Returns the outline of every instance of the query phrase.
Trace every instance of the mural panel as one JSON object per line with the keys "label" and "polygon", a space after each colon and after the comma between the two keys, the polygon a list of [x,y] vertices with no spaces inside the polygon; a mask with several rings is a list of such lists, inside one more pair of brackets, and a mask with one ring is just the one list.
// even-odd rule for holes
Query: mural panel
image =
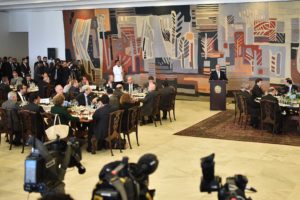
{"label": "mural panel", "polygon": [[267,81],[281,84],[285,77],[292,77],[296,83],[300,84],[299,55],[299,15],[300,2],[272,2],[270,3],[217,4],[182,6],[154,7],[81,10],[74,10],[64,11],[65,34],[67,59],[76,59],[83,60],[87,69],[93,76],[94,81],[104,78],[111,73],[114,60],[118,58],[123,66],[126,74],[132,74],[138,81],[143,82],[149,74],[153,75],[158,79],[174,79],[180,87],[193,89],[197,92],[204,93],[209,92],[208,78],[211,71],[218,62],[229,77],[228,90],[239,89],[241,83],[260,77]]}

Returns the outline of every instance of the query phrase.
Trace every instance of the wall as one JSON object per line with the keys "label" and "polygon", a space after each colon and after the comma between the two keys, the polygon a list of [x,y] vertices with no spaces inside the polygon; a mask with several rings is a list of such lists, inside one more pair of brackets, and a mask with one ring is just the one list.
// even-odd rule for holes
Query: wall
{"label": "wall", "polygon": [[16,33],[10,33],[9,26],[9,14],[4,12],[0,12],[0,25],[1,23],[0,30],[0,45],[1,43],[0,52],[0,57],[7,56],[9,56],[16,57],[20,62],[21,58],[28,56],[28,34],[24,31]]}
{"label": "wall", "polygon": [[28,31],[29,58],[30,66],[33,67],[35,61],[38,55],[47,56],[47,48],[57,48],[57,57],[65,60],[65,44],[64,31],[63,18],[62,11],[42,11],[40,12],[11,12],[9,21],[10,23],[10,30],[16,32],[24,31]]}
{"label": "wall", "polygon": [[197,92],[209,92],[208,76],[218,62],[229,77],[228,90],[239,89],[242,82],[252,81],[257,78],[263,78],[266,82],[277,83],[283,83],[285,77],[292,77],[296,84],[300,85],[300,48],[299,44],[300,2],[292,2],[246,3],[174,6],[124,8],[81,10],[69,10],[64,12],[66,47],[72,58],[82,60],[88,63],[87,67],[95,79],[109,74],[116,58],[120,59],[127,74],[133,74],[136,78],[147,77],[149,73],[159,79],[175,79],[179,85],[186,88],[195,87]]}

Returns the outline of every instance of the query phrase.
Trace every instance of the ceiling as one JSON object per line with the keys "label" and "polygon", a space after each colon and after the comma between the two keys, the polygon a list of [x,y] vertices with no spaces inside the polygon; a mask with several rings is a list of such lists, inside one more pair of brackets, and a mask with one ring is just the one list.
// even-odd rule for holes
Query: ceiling
{"label": "ceiling", "polygon": [[[130,7],[153,6],[181,5],[188,4],[199,4],[222,3],[230,3],[253,2],[265,2],[270,0],[4,0],[0,0],[0,11],[26,10],[34,11],[49,10],[62,10],[77,9],[100,8],[109,8]],[[270,1],[285,1],[283,0],[272,0]]]}

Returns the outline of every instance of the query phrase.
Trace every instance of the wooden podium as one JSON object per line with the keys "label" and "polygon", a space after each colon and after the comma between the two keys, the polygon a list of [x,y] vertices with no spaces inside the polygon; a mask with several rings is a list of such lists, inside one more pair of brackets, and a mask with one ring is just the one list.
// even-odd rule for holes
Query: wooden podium
{"label": "wooden podium", "polygon": [[226,85],[227,81],[225,80],[210,80],[210,110],[226,110]]}

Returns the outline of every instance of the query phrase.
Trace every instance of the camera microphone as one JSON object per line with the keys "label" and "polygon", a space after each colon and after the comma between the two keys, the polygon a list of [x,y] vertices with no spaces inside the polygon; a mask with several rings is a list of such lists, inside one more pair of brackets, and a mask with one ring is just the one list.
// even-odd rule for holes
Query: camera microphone
{"label": "camera microphone", "polygon": [[137,175],[140,176],[144,174],[144,175],[148,175],[151,174],[157,169],[159,161],[158,160],[156,156],[157,155],[151,154],[145,154],[140,158],[138,162],[139,170],[137,171]]}

